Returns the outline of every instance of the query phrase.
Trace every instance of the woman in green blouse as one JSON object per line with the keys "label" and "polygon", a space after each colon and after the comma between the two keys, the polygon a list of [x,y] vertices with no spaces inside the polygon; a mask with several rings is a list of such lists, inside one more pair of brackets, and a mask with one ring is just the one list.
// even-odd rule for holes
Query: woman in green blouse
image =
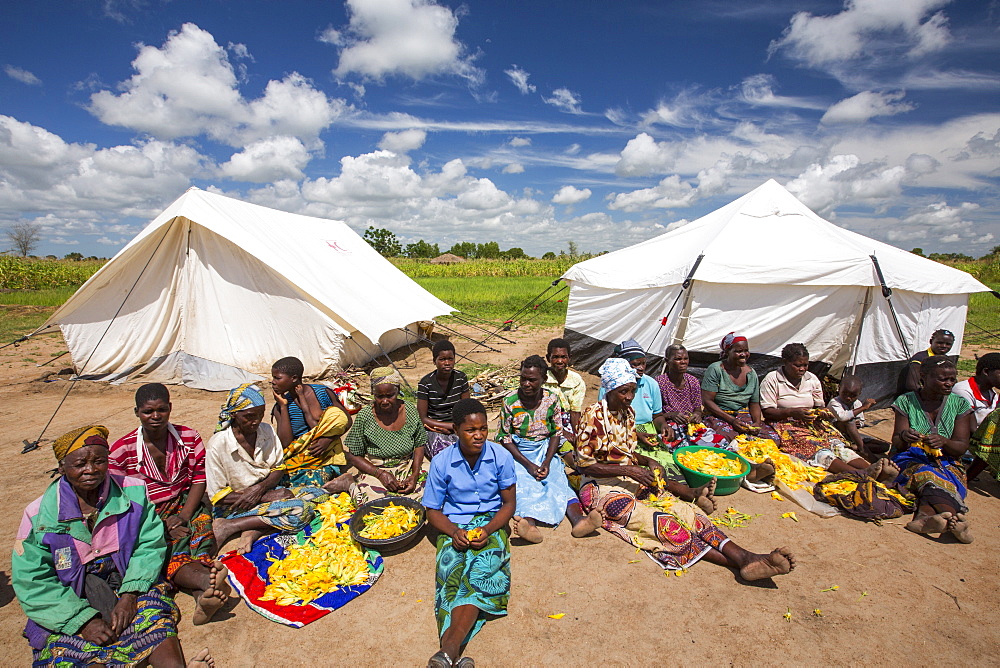
{"label": "woman in green blouse", "polygon": [[374,401],[372,406],[364,408],[355,416],[353,425],[345,440],[347,462],[360,472],[350,492],[356,505],[389,495],[406,496],[418,500],[422,497],[428,467],[424,457],[427,435],[416,406],[400,397],[401,376],[392,367],[380,367],[371,372],[371,389]]}

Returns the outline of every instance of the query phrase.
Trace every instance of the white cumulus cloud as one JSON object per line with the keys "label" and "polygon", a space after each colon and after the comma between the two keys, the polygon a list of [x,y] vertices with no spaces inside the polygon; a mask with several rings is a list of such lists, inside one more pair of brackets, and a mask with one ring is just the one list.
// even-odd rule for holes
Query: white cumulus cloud
{"label": "white cumulus cloud", "polygon": [[398,153],[405,153],[420,148],[425,143],[427,135],[426,131],[419,129],[411,129],[398,132],[389,132],[384,134],[378,145],[379,148]]}
{"label": "white cumulus cloud", "polygon": [[323,41],[342,45],[338,66],[332,72],[337,78],[342,79],[351,74],[378,81],[389,75],[401,75],[417,80],[436,75],[456,75],[478,85],[483,79],[483,72],[473,65],[474,58],[455,37],[459,19],[450,9],[428,0],[348,0],[349,26],[339,32],[328,29],[323,33]]}
{"label": "white cumulus cloud", "polygon": [[582,114],[581,104],[581,100],[577,94],[566,88],[559,88],[552,91],[551,97],[547,98],[542,97],[544,102],[557,108],[565,112],[573,114]]}
{"label": "white cumulus cloud", "polygon": [[578,189],[572,185],[562,186],[552,199],[552,202],[557,204],[570,205],[579,203],[586,200],[592,196],[592,191],[588,188]]}
{"label": "white cumulus cloud", "polygon": [[502,173],[509,174],[516,174],[523,173],[525,170],[524,166],[520,163],[510,163],[503,168]]}
{"label": "white cumulus cloud", "polygon": [[241,151],[231,156],[230,160],[219,167],[220,174],[230,179],[256,183],[262,183],[284,179],[298,180],[304,178],[303,170],[310,160],[310,153],[298,138],[287,136],[278,136],[259,140],[248,145]]}
{"label": "white cumulus cloud", "polygon": [[509,145],[513,147],[525,147],[531,145],[531,139],[524,137],[514,137],[509,141]]}
{"label": "white cumulus cloud", "polygon": [[829,125],[844,123],[863,123],[875,116],[892,116],[910,111],[916,108],[914,104],[902,101],[905,95],[903,91],[890,92],[864,91],[851,97],[837,102],[828,109],[820,121],[824,124]]}

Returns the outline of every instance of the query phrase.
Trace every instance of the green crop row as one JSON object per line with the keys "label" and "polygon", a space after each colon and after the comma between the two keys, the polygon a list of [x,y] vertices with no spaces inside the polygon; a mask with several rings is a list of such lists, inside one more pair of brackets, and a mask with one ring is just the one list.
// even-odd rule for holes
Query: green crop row
{"label": "green crop row", "polygon": [[92,276],[105,262],[101,260],[90,261],[55,260],[23,258],[8,256],[0,256],[0,290],[38,290],[70,286],[79,286]]}
{"label": "green crop row", "polygon": [[402,258],[390,258],[391,262],[407,275],[413,278],[499,277],[551,277],[551,281],[560,276],[576,263],[587,258],[566,256],[550,260],[532,259],[506,260],[498,259],[476,259],[454,264],[434,264],[429,260]]}

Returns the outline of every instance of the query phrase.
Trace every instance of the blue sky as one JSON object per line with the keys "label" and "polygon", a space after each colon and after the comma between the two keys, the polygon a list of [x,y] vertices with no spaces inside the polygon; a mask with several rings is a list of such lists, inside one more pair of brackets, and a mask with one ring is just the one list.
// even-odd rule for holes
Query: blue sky
{"label": "blue sky", "polygon": [[166,205],[193,185],[276,208],[346,221],[360,232],[370,225],[389,228],[405,242],[497,241],[535,255],[566,248],[571,239],[584,251],[614,250],[662,233],[721,206],[773,177],[819,213],[840,225],[905,248],[983,255],[1000,240],[1000,3],[966,0],[815,2],[452,2],[423,0],[273,1],[105,0],[101,2],[4,2],[0,54],[0,227],[28,219],[42,228],[41,254],[111,256]]}

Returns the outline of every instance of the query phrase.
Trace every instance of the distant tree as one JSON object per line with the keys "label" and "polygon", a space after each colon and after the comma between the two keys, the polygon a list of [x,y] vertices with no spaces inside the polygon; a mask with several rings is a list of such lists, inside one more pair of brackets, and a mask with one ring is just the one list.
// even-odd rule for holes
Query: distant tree
{"label": "distant tree", "polygon": [[478,244],[476,247],[475,257],[483,259],[497,259],[501,257],[501,253],[498,242],[493,241],[482,244]]}
{"label": "distant tree", "polygon": [[80,261],[84,259],[84,257],[81,253],[77,252],[72,252],[65,255],[63,259],[73,261]]}
{"label": "distant tree", "polygon": [[476,244],[471,242],[459,242],[461,243],[456,243],[449,249],[449,253],[460,256],[467,259],[471,259],[476,257]]}
{"label": "distant tree", "polygon": [[571,240],[568,243],[568,254],[572,257],[577,257],[579,254],[579,249],[575,241]]}
{"label": "distant tree", "polygon": [[13,249],[23,257],[29,256],[37,246],[40,240],[40,231],[37,225],[28,221],[22,221],[12,225],[6,232],[8,238],[13,245]]}
{"label": "distant tree", "polygon": [[402,251],[402,247],[394,233],[386,229],[369,226],[364,233],[363,238],[370,245],[378,252],[385,257],[397,257],[401,255]]}
{"label": "distant tree", "polygon": [[87,261],[95,261],[99,260],[99,258],[95,256],[89,256],[84,259]]}
{"label": "distant tree", "polygon": [[543,255],[541,259],[546,260],[552,260],[556,259],[556,254],[553,252],[549,251],[544,254]]}
{"label": "distant tree", "polygon": [[425,258],[425,259],[437,257],[441,254],[437,243],[430,244],[421,239],[418,242],[407,244],[404,253],[408,258]]}
{"label": "distant tree", "polygon": [[996,246],[995,245],[987,255],[991,257],[996,256],[1000,256],[1000,245]]}
{"label": "distant tree", "polygon": [[920,256],[924,257],[924,253],[922,248],[917,247],[912,249],[910,253]]}
{"label": "distant tree", "polygon": [[513,247],[503,252],[502,251],[501,256],[505,259],[513,260],[520,259],[524,259],[528,257],[525,252],[521,248],[517,247]]}

